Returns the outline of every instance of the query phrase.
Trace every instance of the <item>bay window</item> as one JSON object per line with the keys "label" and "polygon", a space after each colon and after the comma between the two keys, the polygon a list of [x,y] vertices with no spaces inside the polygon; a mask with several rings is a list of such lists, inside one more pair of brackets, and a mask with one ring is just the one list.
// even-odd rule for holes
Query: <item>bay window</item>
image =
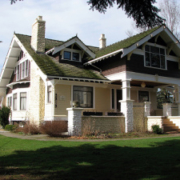
{"label": "bay window", "polygon": [[73,101],[76,101],[79,107],[88,108],[93,108],[93,87],[79,86],[74,86],[73,89]]}
{"label": "bay window", "polygon": [[27,94],[26,92],[21,92],[20,95],[20,110],[26,110]]}
{"label": "bay window", "polygon": [[16,93],[14,94],[13,95],[13,110],[17,110],[17,93]]}

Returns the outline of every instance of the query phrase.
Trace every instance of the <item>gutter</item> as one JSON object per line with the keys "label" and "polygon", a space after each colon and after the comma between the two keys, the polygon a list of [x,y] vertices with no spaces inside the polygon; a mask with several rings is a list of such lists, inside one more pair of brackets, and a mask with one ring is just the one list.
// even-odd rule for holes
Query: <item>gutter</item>
{"label": "gutter", "polygon": [[109,57],[115,56],[117,53],[122,52],[122,54],[124,50],[123,49],[119,49],[119,50],[113,52],[105,55],[92,60],[87,62],[88,63],[83,64],[86,65],[91,65],[92,63],[100,61]]}

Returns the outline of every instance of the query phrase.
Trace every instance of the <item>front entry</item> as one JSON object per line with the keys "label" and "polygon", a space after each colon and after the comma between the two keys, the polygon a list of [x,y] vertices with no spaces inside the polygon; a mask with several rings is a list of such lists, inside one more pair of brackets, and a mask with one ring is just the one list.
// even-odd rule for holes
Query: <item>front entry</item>
{"label": "front entry", "polygon": [[121,102],[120,104],[119,100],[122,100],[122,90],[118,89],[116,91],[116,102],[117,106],[116,104],[117,110],[117,112],[121,112]]}

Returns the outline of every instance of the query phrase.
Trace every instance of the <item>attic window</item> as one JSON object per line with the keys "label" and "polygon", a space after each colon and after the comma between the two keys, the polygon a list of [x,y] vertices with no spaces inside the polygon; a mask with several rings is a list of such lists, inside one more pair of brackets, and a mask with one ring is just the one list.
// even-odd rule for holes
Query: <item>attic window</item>
{"label": "attic window", "polygon": [[63,52],[63,56],[62,59],[72,61],[80,62],[80,51],[72,49],[68,49]]}
{"label": "attic window", "polygon": [[159,47],[149,46],[151,45],[146,45],[145,48],[145,66],[150,67],[164,69],[166,69],[165,52],[165,49]]}

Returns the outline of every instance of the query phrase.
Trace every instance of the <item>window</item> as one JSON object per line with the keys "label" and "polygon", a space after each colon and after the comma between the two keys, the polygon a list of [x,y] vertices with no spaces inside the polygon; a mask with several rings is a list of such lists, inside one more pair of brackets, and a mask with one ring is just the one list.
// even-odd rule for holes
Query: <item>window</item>
{"label": "window", "polygon": [[13,110],[17,110],[17,93],[16,93],[14,94],[13,95]]}
{"label": "window", "polygon": [[20,64],[21,68],[21,79],[22,79],[28,76],[28,60],[24,61],[24,62]]}
{"label": "window", "polygon": [[26,92],[22,92],[21,94],[20,92],[20,110],[26,110],[26,105],[27,97],[27,93]]}
{"label": "window", "polygon": [[161,48],[148,45],[146,45],[145,48],[145,66],[153,67],[157,68],[166,69],[165,54],[165,49]]}
{"label": "window", "polygon": [[51,102],[52,96],[51,98],[52,94],[52,87],[50,86],[48,86],[47,93],[47,102],[50,103],[51,103]]}
{"label": "window", "polygon": [[20,69],[19,64],[16,68],[16,80],[17,82],[20,78],[20,72],[19,67]]}
{"label": "window", "polygon": [[11,109],[12,103],[12,97],[8,97],[8,102],[7,103],[8,107],[10,107]]}
{"label": "window", "polygon": [[64,52],[64,59],[71,60],[71,52],[65,51]]}
{"label": "window", "polygon": [[147,91],[139,91],[139,102],[149,101],[149,92]]}
{"label": "window", "polygon": [[79,61],[79,53],[77,53],[73,52],[73,61]]}
{"label": "window", "polygon": [[88,108],[93,108],[93,87],[76,86],[75,86],[73,88],[73,101],[76,101],[78,103],[79,107]]}
{"label": "window", "polygon": [[64,51],[63,55],[63,59],[73,61],[78,61],[76,62],[80,61],[80,53],[76,51],[78,50],[73,50],[71,49],[68,51]]}

